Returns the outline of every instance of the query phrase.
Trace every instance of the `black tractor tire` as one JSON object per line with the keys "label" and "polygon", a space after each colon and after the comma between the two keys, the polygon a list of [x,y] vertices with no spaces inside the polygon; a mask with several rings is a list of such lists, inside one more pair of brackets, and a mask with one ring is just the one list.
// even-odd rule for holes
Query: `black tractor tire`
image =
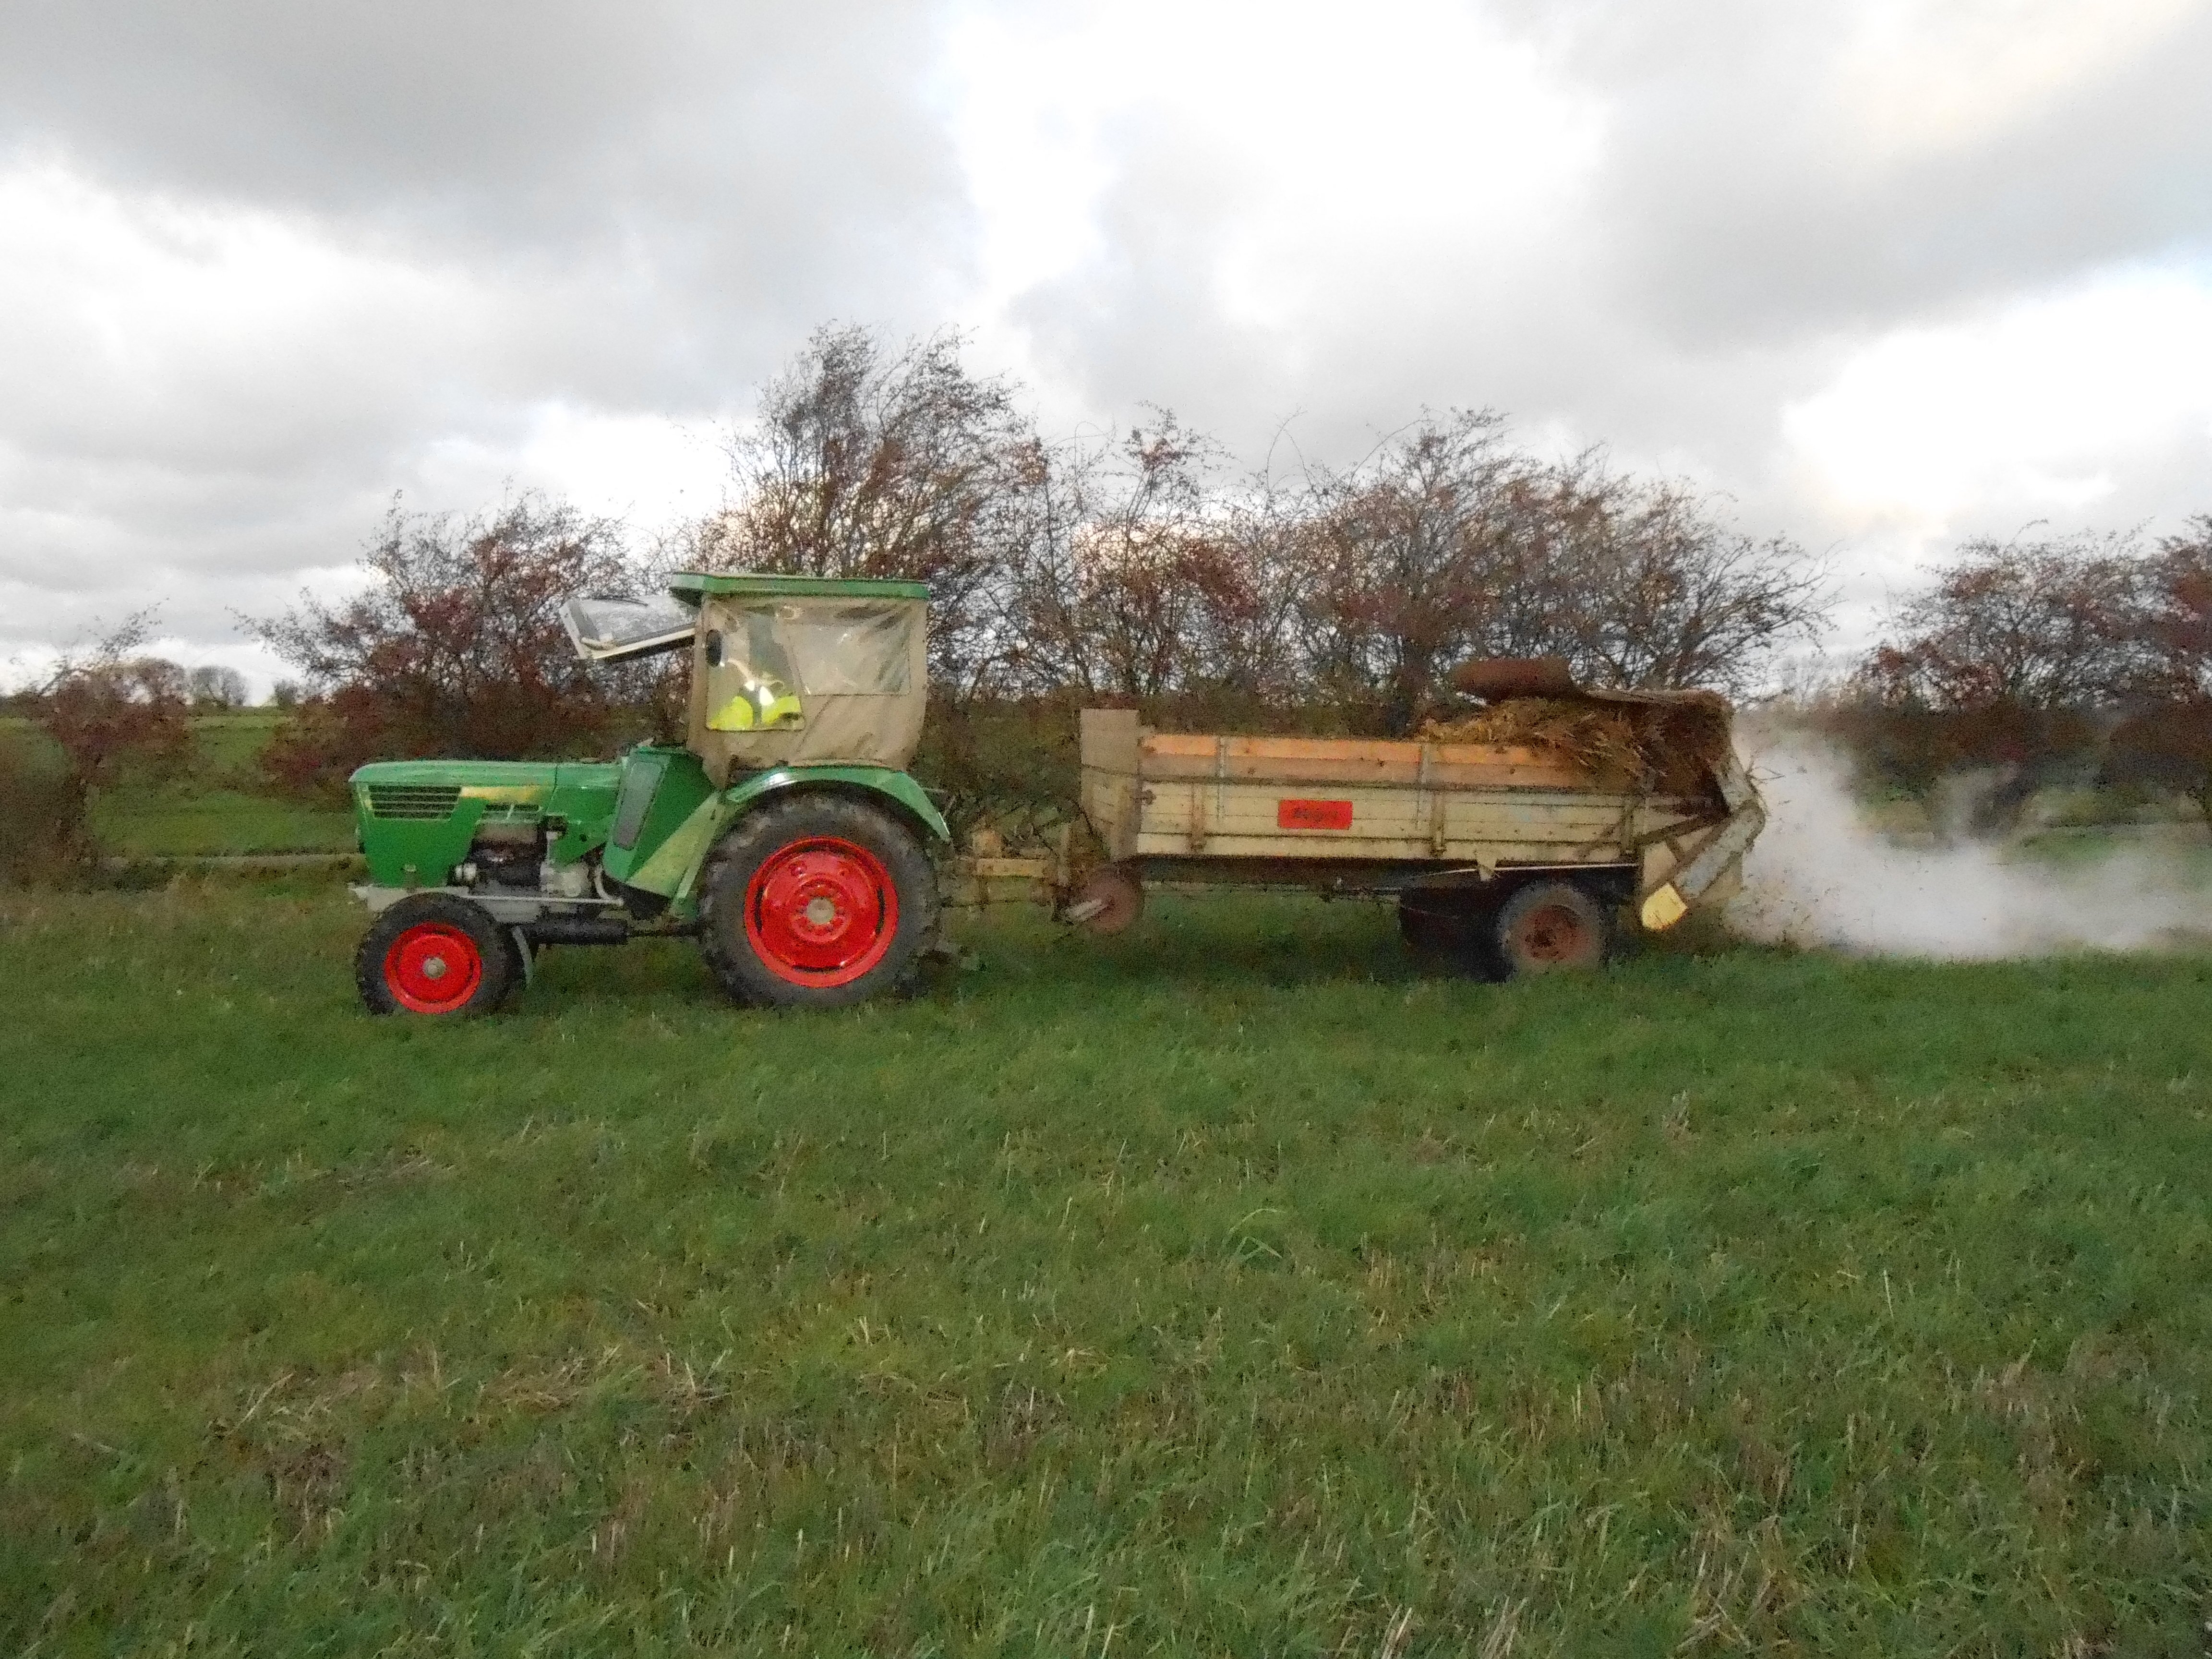
{"label": "black tractor tire", "polygon": [[1547,973],[1594,969],[1606,963],[1613,949],[1613,908],[1603,899],[1571,881],[1533,881],[1514,891],[1498,909],[1491,935],[1495,957],[1503,976],[1512,978]]}
{"label": "black tractor tire", "polygon": [[500,926],[483,908],[449,893],[425,892],[400,898],[378,914],[355,953],[355,978],[363,1004],[373,1015],[401,1014],[441,1018],[483,1015],[495,1010],[526,977],[522,953],[512,929]]}
{"label": "black tractor tire", "polygon": [[936,933],[939,917],[934,872],[926,848],[907,823],[890,811],[851,794],[811,791],[764,805],[742,817],[710,852],[700,887],[702,955],[726,993],[742,1005],[787,1007],[847,1006],[906,986]]}

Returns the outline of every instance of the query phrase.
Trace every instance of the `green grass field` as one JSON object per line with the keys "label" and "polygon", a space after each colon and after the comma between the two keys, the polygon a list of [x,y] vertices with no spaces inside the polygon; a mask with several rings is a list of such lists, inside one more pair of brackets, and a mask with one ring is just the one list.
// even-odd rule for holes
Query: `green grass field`
{"label": "green grass field", "polygon": [[2204,1655],[2212,1610],[2212,958],[2076,958],[1984,967],[1864,963],[1739,949],[1647,955],[1596,978],[1493,987],[1433,976],[1401,953],[1386,911],[1291,901],[1165,902],[1117,941],[1063,939],[1018,913],[968,925],[981,963],[902,1002],[826,1016],[732,1011],[684,945],[552,952],[540,982],[497,1019],[447,1027],[371,1021],[356,1010],[348,958],[362,921],[334,883],[192,879],[150,894],[0,895],[5,1302],[0,1302],[0,1647],[15,1653],[1670,1654]]}

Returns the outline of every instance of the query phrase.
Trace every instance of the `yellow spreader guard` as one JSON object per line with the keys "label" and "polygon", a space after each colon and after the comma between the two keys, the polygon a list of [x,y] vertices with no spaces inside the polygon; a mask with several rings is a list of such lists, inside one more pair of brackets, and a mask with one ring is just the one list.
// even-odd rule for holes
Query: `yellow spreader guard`
{"label": "yellow spreader guard", "polygon": [[1668,930],[1687,915],[1690,907],[1671,882],[1661,885],[1644,900],[1640,910],[1642,925],[1649,931],[1657,932]]}

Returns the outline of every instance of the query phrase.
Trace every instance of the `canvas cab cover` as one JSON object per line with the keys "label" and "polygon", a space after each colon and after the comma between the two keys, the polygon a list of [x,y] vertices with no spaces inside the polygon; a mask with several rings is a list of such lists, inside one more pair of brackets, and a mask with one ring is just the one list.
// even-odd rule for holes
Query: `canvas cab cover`
{"label": "canvas cab cover", "polygon": [[861,764],[904,769],[921,738],[927,697],[925,584],[765,575],[687,573],[675,579],[671,592],[692,611],[693,676],[689,744],[718,782],[744,771],[780,765]]}

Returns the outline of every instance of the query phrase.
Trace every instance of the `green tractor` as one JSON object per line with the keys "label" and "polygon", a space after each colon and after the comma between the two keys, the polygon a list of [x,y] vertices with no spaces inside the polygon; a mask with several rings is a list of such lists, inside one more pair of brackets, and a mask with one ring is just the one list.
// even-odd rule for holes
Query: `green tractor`
{"label": "green tractor", "polygon": [[536,951],[554,944],[614,944],[639,936],[695,935],[716,979],[739,1002],[770,1006],[837,1006],[865,999],[906,980],[934,939],[939,915],[934,858],[950,844],[945,819],[906,769],[922,732],[926,703],[926,586],[919,583],[685,573],[672,583],[672,603],[572,599],[564,617],[580,653],[601,663],[688,648],[693,666],[686,745],[642,744],[613,763],[422,761],[364,765],[349,781],[369,882],[353,890],[374,918],[355,959],[357,987],[373,1012],[459,1016],[493,1009],[530,973]]}

